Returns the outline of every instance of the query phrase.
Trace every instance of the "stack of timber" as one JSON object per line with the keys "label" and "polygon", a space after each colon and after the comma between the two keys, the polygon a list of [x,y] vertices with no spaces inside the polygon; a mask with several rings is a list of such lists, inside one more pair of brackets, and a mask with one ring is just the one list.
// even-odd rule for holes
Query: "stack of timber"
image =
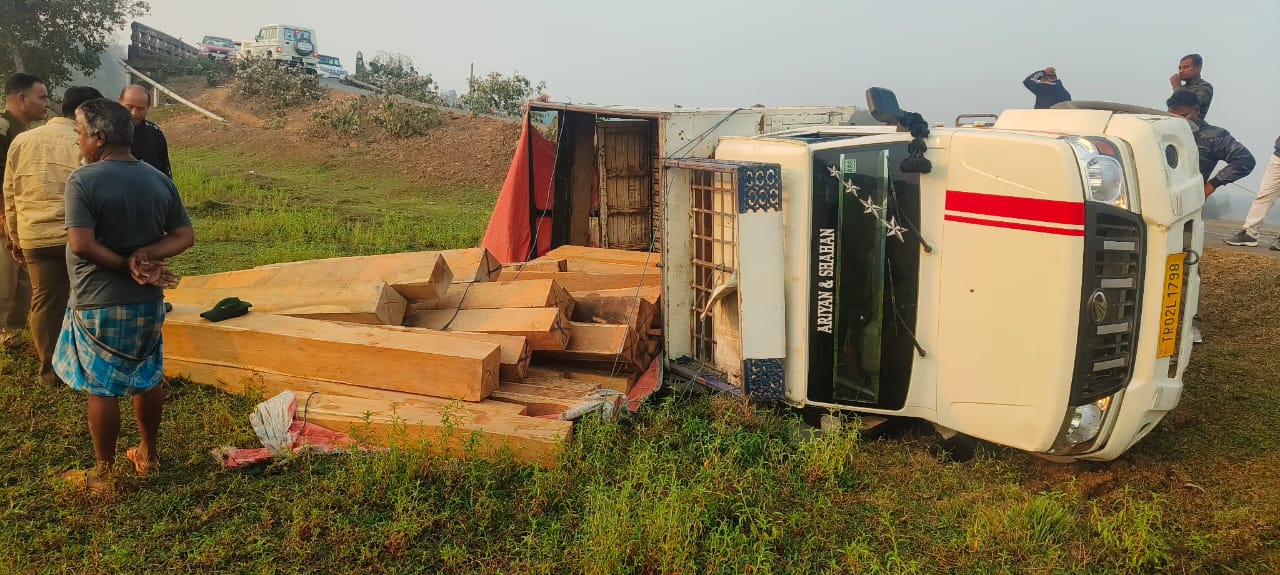
{"label": "stack of timber", "polygon": [[[474,445],[469,455],[508,453],[522,461],[554,467],[559,452],[572,436],[572,423],[555,417],[605,389],[626,394],[660,349],[661,266],[657,254],[566,246],[525,264],[502,266],[484,248],[337,258],[275,264],[244,270],[184,278],[165,298],[175,306],[165,321],[165,374],[239,394],[261,393],[264,398],[291,389],[310,421],[386,446],[397,441],[426,442],[447,452],[461,454],[462,445]],[[254,305],[249,314],[215,323],[198,315],[226,297],[237,297]]]}

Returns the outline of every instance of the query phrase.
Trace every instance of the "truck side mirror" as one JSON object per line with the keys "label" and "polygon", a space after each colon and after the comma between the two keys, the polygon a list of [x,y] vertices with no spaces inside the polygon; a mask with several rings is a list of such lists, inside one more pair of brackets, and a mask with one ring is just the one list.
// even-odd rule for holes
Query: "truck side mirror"
{"label": "truck side mirror", "polygon": [[869,111],[873,118],[882,123],[897,125],[901,124],[906,115],[899,106],[895,93],[885,88],[873,87],[867,90],[866,95]]}

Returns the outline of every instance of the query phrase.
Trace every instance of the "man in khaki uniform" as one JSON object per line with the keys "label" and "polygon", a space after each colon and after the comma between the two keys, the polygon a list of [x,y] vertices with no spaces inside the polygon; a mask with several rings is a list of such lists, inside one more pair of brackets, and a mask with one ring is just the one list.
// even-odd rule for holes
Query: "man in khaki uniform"
{"label": "man in khaki uniform", "polygon": [[1211,84],[1202,78],[1203,57],[1198,54],[1189,54],[1181,59],[1179,63],[1178,72],[1170,78],[1171,87],[1175,92],[1181,89],[1190,91],[1196,94],[1200,102],[1200,119],[1204,121],[1213,100],[1213,88]]}
{"label": "man in khaki uniform", "polygon": [[65,229],[65,188],[68,176],[81,165],[81,154],[77,142],[75,111],[82,103],[103,97],[96,89],[85,87],[70,87],[63,96],[62,115],[17,136],[10,145],[7,156],[7,167],[3,180],[3,191],[8,238],[16,245],[12,258],[25,264],[30,277],[32,292],[31,308],[28,322],[34,346],[41,363],[41,377],[48,385],[59,383],[52,366],[53,352],[61,330],[70,291],[66,254],[67,236]]}
{"label": "man in khaki uniform", "polygon": [[[5,158],[13,138],[25,130],[30,123],[43,119],[49,102],[47,89],[41,80],[31,74],[17,73],[9,77],[4,84],[4,109],[0,116],[0,182],[6,173]],[[18,343],[20,335],[26,324],[31,298],[31,287],[27,270],[9,255],[9,242],[6,235],[4,244],[5,250],[0,255],[0,345],[11,347]],[[7,226],[0,224],[0,230],[7,230]]]}

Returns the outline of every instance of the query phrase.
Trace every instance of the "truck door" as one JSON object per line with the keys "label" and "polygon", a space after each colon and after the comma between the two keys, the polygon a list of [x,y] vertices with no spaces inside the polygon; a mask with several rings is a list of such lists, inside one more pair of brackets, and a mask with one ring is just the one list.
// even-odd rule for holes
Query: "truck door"
{"label": "truck door", "polygon": [[665,347],[670,357],[691,366],[696,378],[715,387],[732,389],[754,399],[770,401],[784,399],[783,360],[786,349],[785,325],[783,239],[781,166],[775,164],[706,160],[668,160],[666,165],[674,177],[663,211]]}
{"label": "truck door", "polygon": [[633,250],[648,250],[651,246],[653,221],[651,196],[653,172],[650,159],[651,153],[649,122],[645,120],[610,120],[598,122],[597,139],[599,145],[599,163],[601,174],[599,208],[600,246],[609,248]]}

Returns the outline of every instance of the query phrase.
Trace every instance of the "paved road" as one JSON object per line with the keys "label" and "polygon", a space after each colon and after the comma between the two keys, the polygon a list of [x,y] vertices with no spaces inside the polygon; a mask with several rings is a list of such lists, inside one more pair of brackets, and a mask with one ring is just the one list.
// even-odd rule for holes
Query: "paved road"
{"label": "paved road", "polygon": [[319,80],[321,86],[328,89],[345,92],[366,95],[373,95],[372,92],[359,88],[345,84],[334,78],[321,77]]}
{"label": "paved road", "polygon": [[1232,246],[1225,244],[1223,240],[1239,231],[1242,222],[1231,220],[1205,220],[1205,237],[1204,242],[1206,247],[1222,248],[1253,253],[1261,255],[1269,255],[1275,257],[1280,257],[1280,251],[1273,251],[1268,248],[1276,239],[1274,231],[1265,229],[1259,239],[1259,245],[1255,247]]}

